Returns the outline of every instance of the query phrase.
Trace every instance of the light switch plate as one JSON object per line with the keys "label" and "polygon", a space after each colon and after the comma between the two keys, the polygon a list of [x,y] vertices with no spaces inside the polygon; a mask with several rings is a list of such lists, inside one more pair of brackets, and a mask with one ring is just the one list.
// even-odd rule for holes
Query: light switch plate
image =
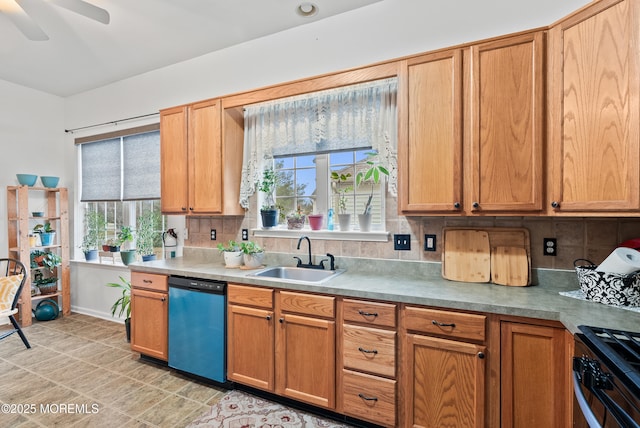
{"label": "light switch plate", "polygon": [[410,250],[411,248],[411,236],[408,234],[394,234],[394,250]]}
{"label": "light switch plate", "polygon": [[424,237],[424,251],[436,251],[436,235],[434,234],[425,234]]}
{"label": "light switch plate", "polygon": [[211,239],[212,241],[216,240],[216,229],[211,229]]}

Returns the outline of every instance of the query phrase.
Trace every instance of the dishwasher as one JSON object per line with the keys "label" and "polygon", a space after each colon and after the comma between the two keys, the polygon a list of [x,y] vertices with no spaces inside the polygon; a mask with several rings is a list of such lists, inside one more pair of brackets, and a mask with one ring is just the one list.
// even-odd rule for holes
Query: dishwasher
{"label": "dishwasher", "polygon": [[169,366],[183,372],[195,375],[199,377],[221,383],[226,383],[226,283],[219,281],[177,276],[169,276],[168,362]]}

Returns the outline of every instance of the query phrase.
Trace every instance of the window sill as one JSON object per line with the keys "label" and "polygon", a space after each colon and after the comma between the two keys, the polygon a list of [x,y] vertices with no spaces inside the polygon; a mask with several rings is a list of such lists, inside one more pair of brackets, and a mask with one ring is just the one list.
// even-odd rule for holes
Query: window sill
{"label": "window sill", "polygon": [[388,242],[390,239],[390,233],[386,231],[378,231],[362,232],[357,230],[351,231],[312,230],[307,228],[295,230],[273,228],[275,229],[252,229],[253,235],[257,237],[280,238],[286,238],[297,239],[303,234],[314,239],[325,240],[359,241]]}

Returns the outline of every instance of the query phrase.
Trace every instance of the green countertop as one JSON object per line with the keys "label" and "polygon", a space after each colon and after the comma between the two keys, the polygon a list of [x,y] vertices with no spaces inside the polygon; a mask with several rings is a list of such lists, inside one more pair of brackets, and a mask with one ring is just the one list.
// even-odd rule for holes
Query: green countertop
{"label": "green countertop", "polygon": [[[571,291],[580,288],[574,271],[534,270],[533,276],[535,285],[527,287],[512,287],[483,283],[467,283],[451,281],[442,278],[440,274],[441,263],[336,258],[338,268],[347,268],[346,272],[320,285],[290,283],[247,276],[255,271],[224,268],[220,254],[209,252],[202,252],[197,254],[171,259],[129,264],[129,268],[134,271],[212,279],[244,284],[329,294],[340,296],[424,305],[560,321],[570,332],[575,333],[578,325],[585,325],[640,332],[640,313],[594,302],[586,301],[560,295],[560,291]],[[290,255],[269,254],[265,261],[268,266],[277,265],[295,266]]]}

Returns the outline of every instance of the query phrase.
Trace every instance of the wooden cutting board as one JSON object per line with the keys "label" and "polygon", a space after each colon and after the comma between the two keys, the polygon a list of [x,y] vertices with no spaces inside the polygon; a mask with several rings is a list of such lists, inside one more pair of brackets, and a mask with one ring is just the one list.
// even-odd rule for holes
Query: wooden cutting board
{"label": "wooden cutting board", "polygon": [[491,249],[491,281],[496,284],[511,286],[525,286],[529,285],[529,259],[526,249],[522,247],[512,246],[499,246]]}
{"label": "wooden cutting board", "polygon": [[444,231],[444,247],[442,269],[442,274],[444,278],[455,281],[468,282],[490,282],[490,244],[488,232],[484,230],[464,229],[452,229]]}

